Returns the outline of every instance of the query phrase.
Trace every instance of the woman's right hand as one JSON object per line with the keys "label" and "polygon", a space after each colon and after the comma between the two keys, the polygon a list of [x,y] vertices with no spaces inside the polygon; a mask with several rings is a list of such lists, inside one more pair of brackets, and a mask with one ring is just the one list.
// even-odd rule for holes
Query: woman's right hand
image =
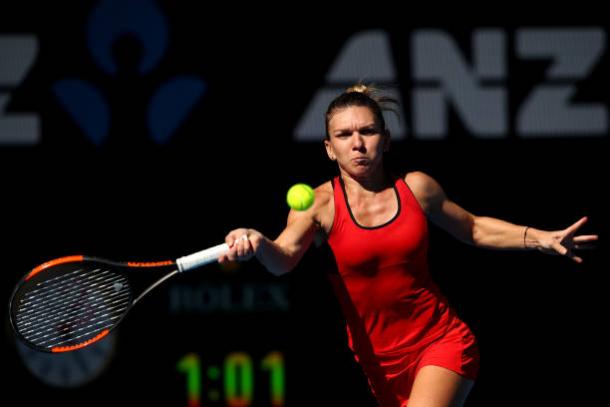
{"label": "woman's right hand", "polygon": [[231,261],[238,261],[240,262],[250,260],[258,252],[261,243],[264,237],[261,233],[253,229],[241,228],[230,231],[225,238],[225,242],[230,248],[227,253],[219,257],[218,261],[221,265]]}

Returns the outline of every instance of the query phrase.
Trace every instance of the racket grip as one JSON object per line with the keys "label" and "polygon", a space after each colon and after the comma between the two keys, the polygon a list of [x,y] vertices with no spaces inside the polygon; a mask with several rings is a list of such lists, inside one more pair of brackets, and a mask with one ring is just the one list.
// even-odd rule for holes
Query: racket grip
{"label": "racket grip", "polygon": [[217,260],[222,255],[229,251],[229,246],[225,243],[219,245],[179,258],[176,261],[179,272],[188,271],[213,262]]}

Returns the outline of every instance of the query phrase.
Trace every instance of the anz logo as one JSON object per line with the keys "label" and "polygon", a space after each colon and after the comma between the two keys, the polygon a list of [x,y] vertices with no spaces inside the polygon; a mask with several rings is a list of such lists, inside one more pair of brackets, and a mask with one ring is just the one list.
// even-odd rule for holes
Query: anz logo
{"label": "anz logo", "polygon": [[[346,42],[326,76],[326,86],[318,90],[309,106],[295,127],[294,138],[298,142],[320,141],[325,133],[323,116],[326,108],[334,96],[351,84],[363,79],[379,85],[395,86],[401,78],[408,94],[393,93],[405,108],[401,115],[408,115],[410,120],[390,114],[385,117],[394,139],[413,138],[423,140],[446,139],[449,135],[449,107],[456,114],[466,132],[479,139],[502,139],[513,133],[522,138],[577,137],[608,136],[608,106],[597,100],[579,101],[574,100],[582,83],[588,79],[606,52],[606,33],[602,27],[573,28],[518,28],[510,42],[506,30],[499,28],[474,29],[468,53],[463,52],[449,33],[436,29],[420,29],[411,33],[408,49],[394,50],[400,53],[408,53],[410,63],[408,75],[398,75],[394,61],[388,32],[380,30],[365,31],[355,34]],[[531,89],[524,88],[522,72],[512,77],[509,67],[522,63],[525,68],[528,61],[547,63],[543,76]],[[517,106],[508,105],[515,102],[510,93],[516,88],[527,90],[525,97]],[[596,98],[605,93],[600,84],[594,84]],[[509,42],[514,49],[508,49]]]}
{"label": "anz logo", "polygon": [[[132,1],[116,0],[101,0],[92,10],[86,26],[86,44],[97,68],[111,78],[117,78],[121,72],[113,53],[115,42],[126,35],[140,43],[142,53],[136,72],[142,77],[152,72],[162,60],[169,45],[167,20],[153,0]],[[35,114],[7,114],[4,109],[11,96],[5,90],[6,86],[17,88],[30,69],[38,53],[38,42],[34,36],[0,36],[0,145],[34,145],[40,142],[40,132],[39,117]],[[166,144],[180,125],[203,96],[207,86],[201,78],[195,75],[176,74],[157,85],[146,107],[146,125],[151,139],[157,144]],[[78,77],[66,77],[52,84],[52,92],[58,102],[91,143],[97,146],[103,145],[109,136],[112,117],[112,109],[101,85],[88,78]]]}
{"label": "anz logo", "polygon": [[[520,138],[608,137],[608,106],[600,99],[604,94],[603,81],[591,76],[606,54],[606,33],[603,27],[523,27],[509,32],[502,28],[474,28],[466,52],[448,32],[438,29],[420,29],[410,32],[406,49],[393,49],[387,31],[371,30],[354,34],[339,51],[326,77],[326,86],[317,90],[294,129],[294,139],[298,142],[320,141],[325,133],[323,115],[330,100],[345,87],[363,79],[381,85],[399,86],[393,93],[404,108],[398,115],[388,114],[387,122],[394,139],[442,140],[450,136],[449,113],[453,112],[467,133],[477,139],[502,139],[514,134]],[[113,53],[113,45],[124,36],[130,36],[141,44],[142,55],[136,72],[143,77],[154,71],[165,55],[169,45],[168,25],[165,16],[153,0],[130,1],[118,0],[100,0],[93,9],[87,23],[86,44],[97,69],[111,79],[119,79],[120,70]],[[12,91],[22,83],[35,62],[40,47],[35,35],[0,35],[0,145],[35,145],[40,143],[40,117],[36,112],[8,112]],[[147,127],[150,139],[158,145],[167,143],[205,93],[208,85],[198,76],[177,73],[157,84],[145,106]],[[53,96],[92,144],[102,146],[109,136],[112,117],[111,107],[101,85],[90,78],[66,77],[52,84]],[[406,54],[409,65],[398,72],[392,52]],[[584,98],[579,92],[586,85],[593,85],[595,93]],[[533,70],[528,63],[546,64],[542,73]],[[513,71],[517,65],[520,70],[518,74]]]}

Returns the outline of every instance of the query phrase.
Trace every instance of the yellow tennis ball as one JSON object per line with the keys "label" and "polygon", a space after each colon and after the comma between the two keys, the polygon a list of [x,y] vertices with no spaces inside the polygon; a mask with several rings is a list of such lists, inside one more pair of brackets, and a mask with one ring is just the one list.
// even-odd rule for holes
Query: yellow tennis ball
{"label": "yellow tennis ball", "polygon": [[306,210],[311,207],[314,202],[315,194],[313,189],[308,185],[303,183],[299,183],[292,186],[288,191],[286,199],[289,206],[293,209],[298,211],[302,211]]}

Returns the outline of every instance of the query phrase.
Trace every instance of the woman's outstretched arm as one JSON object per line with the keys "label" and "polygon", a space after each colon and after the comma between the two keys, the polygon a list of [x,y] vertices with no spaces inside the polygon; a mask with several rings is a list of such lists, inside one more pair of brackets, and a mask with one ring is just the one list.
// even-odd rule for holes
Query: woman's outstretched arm
{"label": "woman's outstretched arm", "polygon": [[304,211],[290,210],[286,227],[275,240],[271,240],[255,229],[243,228],[235,229],[228,233],[224,240],[230,247],[230,251],[218,259],[221,264],[230,261],[246,261],[255,256],[268,271],[277,276],[287,273],[295,267],[310,246],[319,227],[319,213],[328,207],[329,196],[317,187],[315,201],[312,207]]}
{"label": "woman's outstretched arm", "polygon": [[572,250],[592,247],[593,242],[598,239],[598,235],[575,235],[579,228],[587,221],[587,217],[582,218],[573,224],[561,230],[549,231],[538,229],[524,225],[518,225],[496,218],[474,215],[453,202],[447,197],[442,188],[433,178],[421,172],[408,173],[405,179],[431,221],[457,238],[462,241],[475,246],[493,249],[503,249],[524,250],[537,249],[548,254],[564,255],[579,263],[583,262],[582,258],[576,255]]}

